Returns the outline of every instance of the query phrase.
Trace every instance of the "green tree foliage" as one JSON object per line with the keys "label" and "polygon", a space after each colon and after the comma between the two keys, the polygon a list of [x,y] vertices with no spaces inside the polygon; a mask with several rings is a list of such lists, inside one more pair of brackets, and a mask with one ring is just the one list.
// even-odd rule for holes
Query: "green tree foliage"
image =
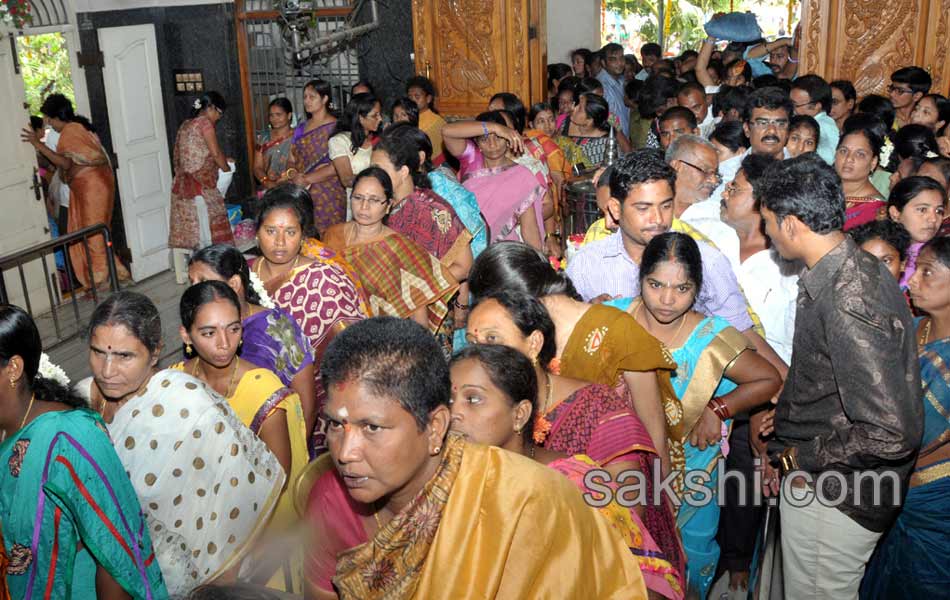
{"label": "green tree foliage", "polygon": [[[688,49],[698,49],[700,43],[706,36],[702,26],[716,12],[728,12],[730,7],[729,0],[675,0],[672,4],[669,38],[664,42],[667,49],[678,48],[682,51]],[[659,13],[660,3],[666,0],[605,0],[606,10],[618,12],[622,16],[633,14],[648,18],[639,33],[644,40],[658,40],[661,25],[659,21]]]}
{"label": "green tree foliage", "polygon": [[67,46],[63,35],[59,33],[49,33],[17,38],[18,57],[20,61],[27,101],[31,115],[40,115],[40,106],[47,95],[54,93],[62,93],[75,104],[75,99]]}

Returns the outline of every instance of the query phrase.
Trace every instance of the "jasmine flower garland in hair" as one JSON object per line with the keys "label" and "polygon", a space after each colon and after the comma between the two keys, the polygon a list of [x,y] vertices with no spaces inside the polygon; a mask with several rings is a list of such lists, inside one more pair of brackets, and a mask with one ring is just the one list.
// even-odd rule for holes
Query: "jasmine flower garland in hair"
{"label": "jasmine flower garland in hair", "polygon": [[259,299],[259,305],[267,309],[271,309],[275,308],[275,304],[267,292],[260,278],[255,272],[251,271],[249,275],[249,279],[251,287],[257,295]]}
{"label": "jasmine flower garland in hair", "polygon": [[879,163],[881,166],[881,168],[885,168],[889,163],[894,147],[890,139],[886,138],[879,155]]}
{"label": "jasmine flower garland in hair", "polygon": [[38,372],[38,376],[48,380],[54,381],[65,387],[69,387],[70,380],[64,370],[50,361],[49,357],[46,353],[42,353],[39,364]]}

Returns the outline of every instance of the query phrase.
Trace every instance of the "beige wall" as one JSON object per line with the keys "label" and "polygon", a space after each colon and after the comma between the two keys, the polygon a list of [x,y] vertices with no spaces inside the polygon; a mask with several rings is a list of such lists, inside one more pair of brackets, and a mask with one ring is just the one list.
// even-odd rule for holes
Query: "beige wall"
{"label": "beige wall", "polygon": [[547,20],[546,24],[548,57],[548,63],[570,63],[570,51],[579,47],[594,49],[599,47],[600,8],[601,4],[600,0],[547,0]]}

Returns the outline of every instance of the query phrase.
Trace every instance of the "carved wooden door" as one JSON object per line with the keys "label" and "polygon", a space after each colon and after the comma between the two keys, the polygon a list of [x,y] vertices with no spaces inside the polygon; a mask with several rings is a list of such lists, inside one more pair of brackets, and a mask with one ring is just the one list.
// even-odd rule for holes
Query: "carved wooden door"
{"label": "carved wooden door", "polygon": [[946,95],[950,86],[950,69],[948,49],[948,21],[950,17],[950,0],[805,0],[802,20],[804,29],[801,73],[818,73],[828,80],[847,79],[854,83],[859,97],[871,93],[884,93],[891,73],[904,66],[917,65],[926,68],[934,79],[932,90]]}
{"label": "carved wooden door", "polygon": [[546,46],[544,26],[545,0],[413,0],[413,22],[416,71],[432,79],[438,92],[437,108],[445,115],[474,115],[485,110],[492,94],[504,91],[515,93],[527,104],[544,99],[546,78]]}

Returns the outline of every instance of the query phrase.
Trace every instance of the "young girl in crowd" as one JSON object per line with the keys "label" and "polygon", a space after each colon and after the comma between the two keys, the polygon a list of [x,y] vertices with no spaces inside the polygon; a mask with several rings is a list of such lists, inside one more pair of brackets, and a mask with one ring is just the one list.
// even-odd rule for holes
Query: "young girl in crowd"
{"label": "young girl in crowd", "polygon": [[944,188],[930,177],[912,176],[900,181],[891,191],[888,201],[888,216],[905,227],[910,235],[912,242],[908,249],[900,284],[905,289],[916,268],[916,260],[922,246],[936,236],[943,220],[946,202]]}

